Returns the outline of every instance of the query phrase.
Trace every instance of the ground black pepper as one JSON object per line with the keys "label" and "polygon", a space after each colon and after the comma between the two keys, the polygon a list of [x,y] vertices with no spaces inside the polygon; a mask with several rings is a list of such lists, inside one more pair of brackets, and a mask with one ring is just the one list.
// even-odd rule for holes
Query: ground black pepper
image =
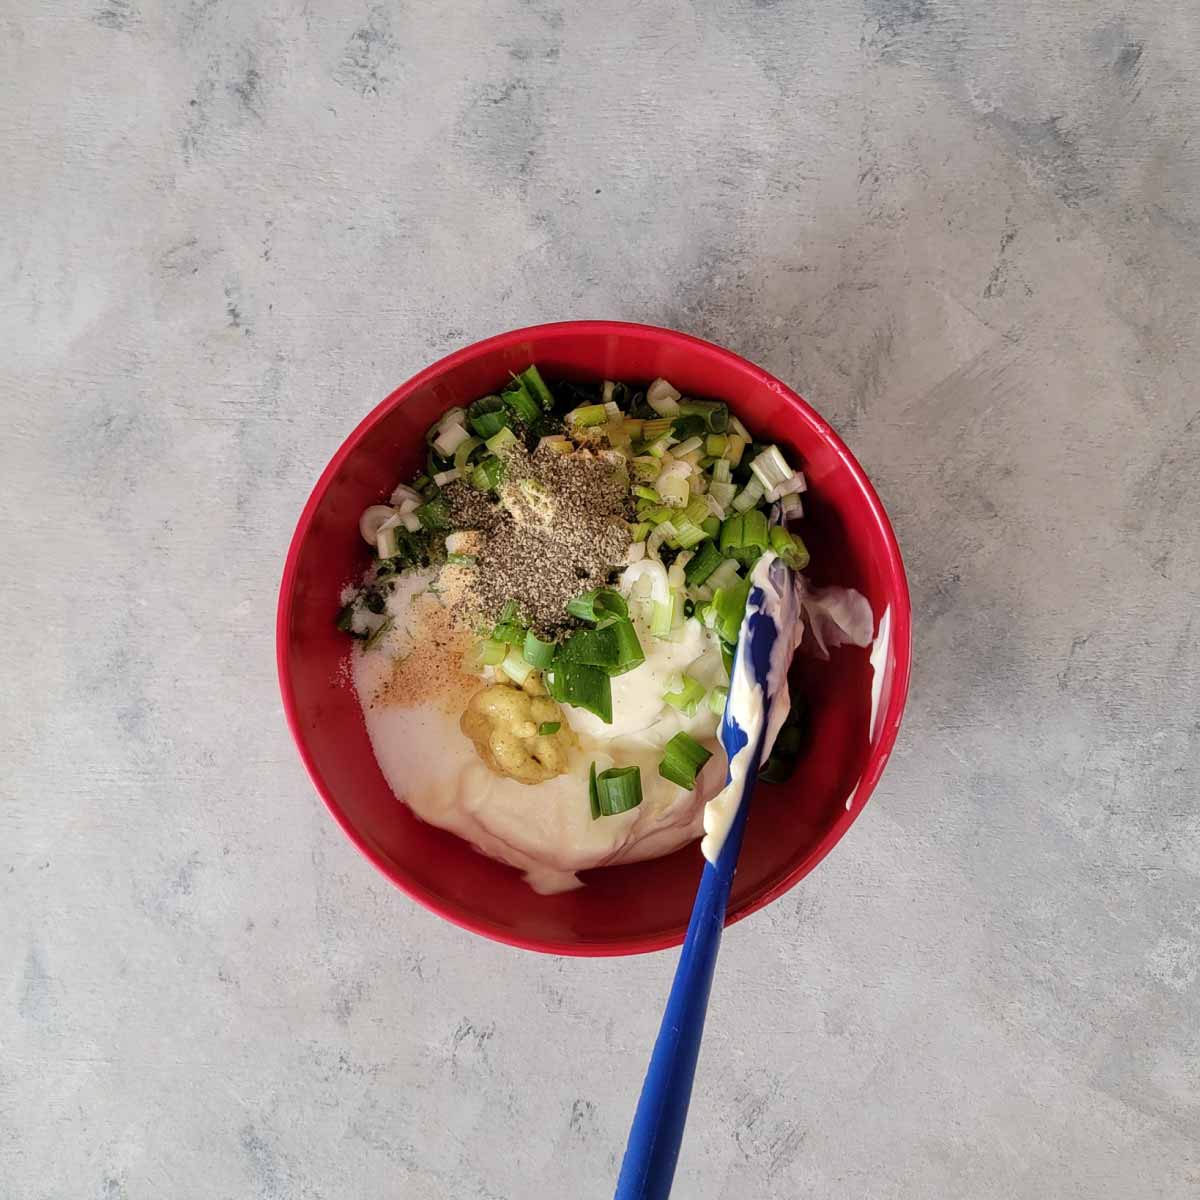
{"label": "ground black pepper", "polygon": [[622,563],[630,541],[626,517],[628,482],[622,458],[579,450],[564,456],[542,448],[529,453],[519,443],[505,454],[505,474],[496,500],[458,481],[444,490],[455,529],[476,529],[484,535],[471,586],[475,604],[484,622],[496,622],[508,600],[516,602],[522,619],[542,637],[552,637],[579,623],[566,612],[566,603],[584,591],[610,584]]}

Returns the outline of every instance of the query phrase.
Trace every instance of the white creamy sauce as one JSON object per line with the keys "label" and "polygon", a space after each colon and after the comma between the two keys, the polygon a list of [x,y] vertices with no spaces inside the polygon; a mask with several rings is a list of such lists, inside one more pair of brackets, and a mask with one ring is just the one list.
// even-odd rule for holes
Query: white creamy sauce
{"label": "white creamy sauce", "polygon": [[[472,637],[454,626],[454,568],[403,575],[386,603],[394,624],[370,650],[353,650],[353,680],[377,761],[392,790],[418,817],[464,838],[484,854],[519,868],[535,891],[552,894],[580,886],[576,871],[664,856],[701,836],[704,857],[715,863],[740,804],[762,730],[761,758],[766,758],[790,710],[787,671],[803,634],[803,584],[790,572],[781,591],[768,575],[774,553],[760,557],[751,575],[757,607],[778,629],[764,692],[739,647],[730,682],[728,713],[749,739],[730,764],[716,736],[720,718],[703,703],[691,718],[662,702],[684,671],[709,688],[725,683],[717,636],[691,618],[666,638],[651,637],[642,612],[667,583],[662,565],[640,562],[627,567],[621,581],[646,659],[637,669],[612,679],[613,723],[607,724],[584,709],[563,705],[564,718],[579,740],[565,773],[535,786],[497,775],[484,764],[458,722],[471,695],[492,680],[463,674],[458,664]],[[614,766],[640,766],[643,803],[626,813],[592,820],[588,795],[588,767],[594,762],[598,772]],[[682,729],[714,752],[689,792],[658,775],[665,742]],[[885,612],[871,654],[873,672],[870,731],[875,734],[891,625],[890,610]]]}
{"label": "white creamy sauce", "polygon": [[[706,859],[715,864],[742,801],[748,775],[767,757],[791,709],[787,678],[791,660],[804,632],[797,576],[788,570],[782,591],[776,588],[770,576],[770,566],[777,556],[769,552],[760,556],[753,569],[746,613],[759,612],[773,621],[777,636],[772,647],[765,689],[755,677],[747,657],[744,637],[739,644],[732,671],[727,708],[728,717],[745,733],[747,740],[730,761],[727,785],[705,805],[703,816],[704,837],[700,846]],[[757,753],[761,734],[761,753]]]}
{"label": "white creamy sauce", "polygon": [[[663,703],[661,696],[684,670],[710,687],[724,680],[716,637],[692,619],[668,639],[654,639],[633,611],[646,662],[612,681],[614,723],[606,725],[587,711],[563,705],[564,715],[580,741],[579,750],[572,752],[567,773],[533,786],[495,774],[484,764],[458,724],[469,695],[487,681],[457,674],[457,658],[443,667],[447,685],[438,690],[389,685],[397,660],[429,641],[429,626],[451,607],[451,597],[428,595],[432,573],[418,573],[403,577],[387,604],[395,625],[371,651],[354,651],[354,682],[378,764],[394,793],[424,820],[463,837],[483,853],[519,868],[536,891],[550,893],[581,886],[574,873],[588,868],[642,860],[667,854],[701,836],[703,803],[720,789],[726,774],[726,757],[715,739],[718,717],[703,706],[691,719]],[[588,770],[593,761],[598,772],[613,766],[639,765],[644,802],[628,813],[592,820],[588,796]],[[663,745],[681,729],[714,751],[691,792],[658,775]]]}
{"label": "white creamy sauce", "polygon": [[869,724],[869,739],[873,742],[875,738],[882,694],[884,675],[887,659],[890,652],[891,632],[891,610],[889,605],[884,611],[879,623],[878,632],[872,644],[869,659],[872,670],[871,701]]}
{"label": "white creamy sauce", "polygon": [[[869,742],[873,743],[877,732],[877,726],[883,687],[884,673],[891,646],[891,610],[889,605],[885,610],[880,620],[877,634],[872,643],[869,659],[872,670],[871,703],[868,730]],[[857,783],[845,801],[847,811],[851,810],[859,789]]]}

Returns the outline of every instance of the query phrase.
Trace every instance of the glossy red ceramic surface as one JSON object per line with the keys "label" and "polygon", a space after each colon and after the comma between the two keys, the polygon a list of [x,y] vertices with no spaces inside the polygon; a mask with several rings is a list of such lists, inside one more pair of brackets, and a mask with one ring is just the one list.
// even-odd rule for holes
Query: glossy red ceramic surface
{"label": "glossy red ceramic surface", "polygon": [[685,393],[723,397],[757,437],[778,442],[807,475],[806,519],[800,529],[813,555],[808,577],[815,583],[854,586],[869,598],[877,620],[891,607],[892,633],[874,738],[868,734],[872,674],[867,650],[842,648],[828,661],[803,664],[811,708],[810,747],[787,785],[757,787],[728,911],[728,923],[743,918],[789,889],[820,862],[861,811],[885,765],[900,725],[910,671],[910,602],[901,557],[886,513],[862,470],[831,427],[790,388],[732,352],[675,331],[632,324],[588,321],[546,325],[508,332],[451,354],[396,389],[350,434],[319,479],[300,517],[286,560],[278,608],[277,658],[285,712],[305,765],[334,817],[363,853],[400,888],[436,913],[472,931],[520,947],[561,954],[604,955],[646,952],[682,942],[703,861],[696,843],[660,860],[584,873],[585,888],[549,898],[534,894],[516,871],[480,855],[458,838],[421,822],[393,795],[376,765],[356,698],[343,669],[349,644],[333,627],[340,589],[364,570],[370,556],[357,531],[358,514],[418,468],[427,426],[445,410],[499,389],[513,372],[535,361],[544,375],[647,381],[662,375]]}

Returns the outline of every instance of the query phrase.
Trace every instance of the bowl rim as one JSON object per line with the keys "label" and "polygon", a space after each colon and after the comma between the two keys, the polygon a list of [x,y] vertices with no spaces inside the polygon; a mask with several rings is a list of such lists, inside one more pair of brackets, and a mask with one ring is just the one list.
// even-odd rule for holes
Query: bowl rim
{"label": "bowl rim", "polygon": [[866,499],[886,552],[886,568],[893,581],[891,646],[895,659],[892,688],[864,774],[853,794],[855,804],[838,817],[807,855],[771,886],[725,914],[725,927],[739,922],[786,893],[819,864],[863,811],[894,746],[903,716],[911,675],[911,601],[901,553],[888,515],[866,473],[832,426],[795,391],[759,366],[723,346],[676,330],[637,322],[586,319],[545,323],[506,331],[468,345],[438,359],[398,386],[365,415],[343,440],[313,486],[287,549],[280,585],[276,616],[276,666],[286,722],[309,778],[331,815],[357,849],[395,886],[430,911],[462,929],[520,949],[565,956],[608,957],[648,953],[681,945],[687,930],[600,943],[569,942],[519,936],[504,928],[449,908],[435,894],[398,872],[357,830],[321,776],[302,732],[287,649],[300,551],[329,484],[369,432],[412,393],[456,365],[535,336],[574,334],[589,336],[636,333],[677,347],[720,357],[757,384],[775,393],[802,411],[819,436],[834,451]]}

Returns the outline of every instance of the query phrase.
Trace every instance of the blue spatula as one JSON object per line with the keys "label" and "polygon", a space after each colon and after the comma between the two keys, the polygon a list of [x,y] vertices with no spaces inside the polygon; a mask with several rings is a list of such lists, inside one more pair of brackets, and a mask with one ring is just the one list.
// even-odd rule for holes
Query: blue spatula
{"label": "blue spatula", "polygon": [[[737,686],[731,686],[719,735],[730,761],[753,739],[754,753],[737,810],[716,861],[705,865],[678,965],[629,1136],[614,1200],[659,1200],[669,1195],[686,1119],[726,908],[761,752],[771,698],[767,686],[772,650],[781,632],[773,618],[760,611],[764,589],[752,585],[736,654],[733,675],[735,682],[744,663],[753,682],[763,688],[762,720],[745,730],[731,714]],[[770,566],[772,580],[780,591],[791,586],[789,572],[777,559]],[[787,605],[783,608],[791,620],[797,617]]]}

